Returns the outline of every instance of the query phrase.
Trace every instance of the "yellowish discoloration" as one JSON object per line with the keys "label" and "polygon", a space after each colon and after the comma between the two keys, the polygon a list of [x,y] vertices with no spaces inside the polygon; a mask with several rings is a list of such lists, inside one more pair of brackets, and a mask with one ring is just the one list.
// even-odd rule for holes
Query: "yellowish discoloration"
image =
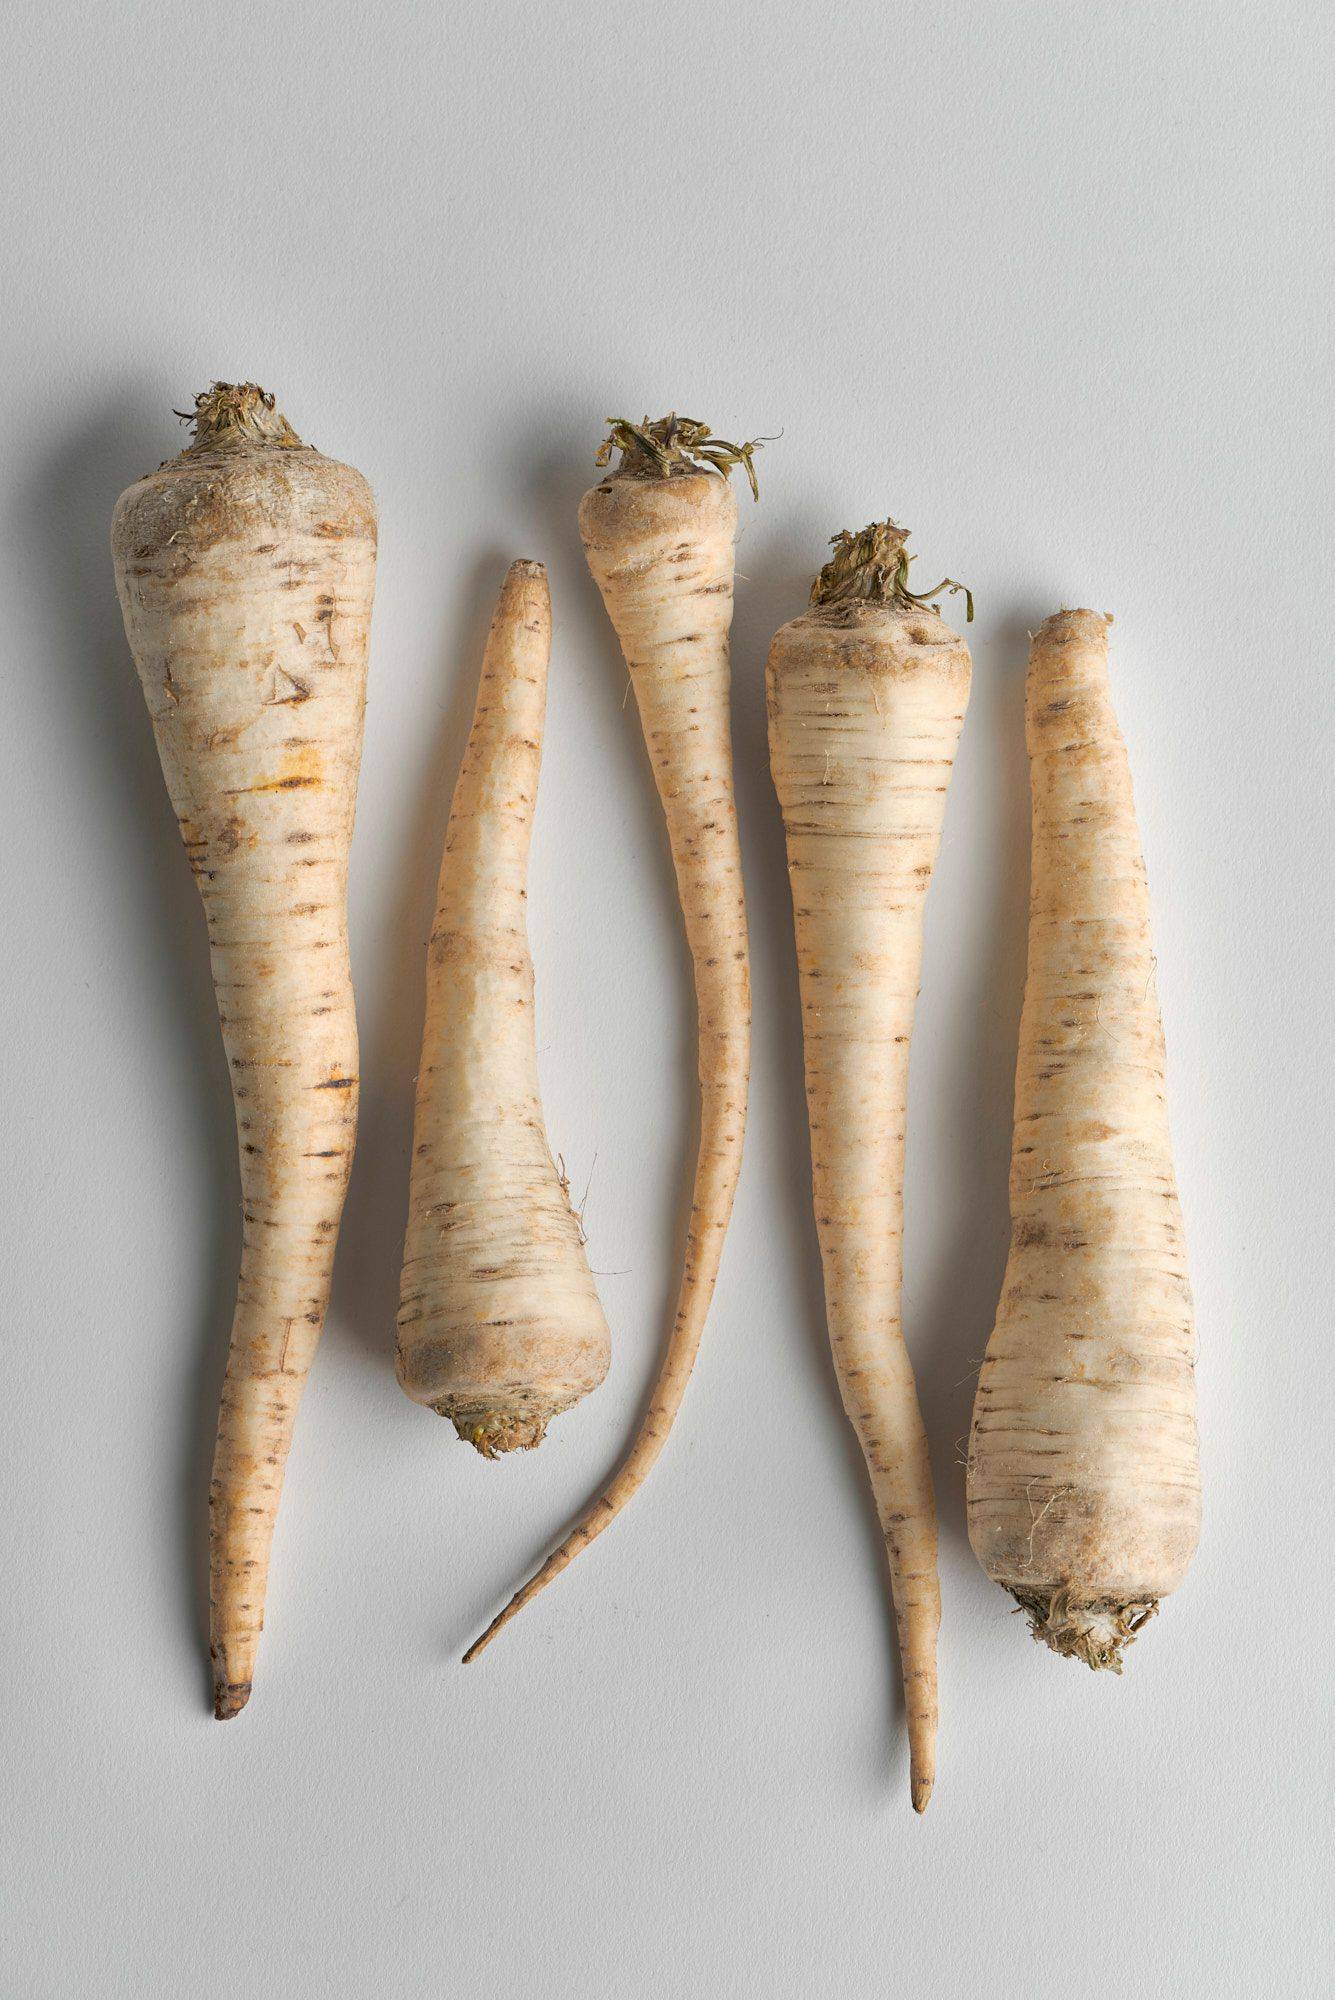
{"label": "yellowish discoloration", "polygon": [[399,1312],[398,1374],[406,1393],[452,1419],[460,1435],[487,1457],[539,1444],[549,1421],[602,1381],[610,1361],[610,1340],[567,1189],[549,1151],[539,1101],[534,1027],[533,974],[525,922],[527,863],[541,759],[551,628],[547,574],[538,563],[518,562],[506,577],[488,640],[470,737],[452,802],[429,952],[426,1021],[417,1093],[410,1203]]}
{"label": "yellowish discoloration", "polygon": [[844,1404],[862,1445],[886,1543],[897,1622],[908,1723],[912,1804],[922,1812],[934,1784],[937,1713],[936,1637],[940,1619],[935,1508],[927,1444],[901,1325],[903,1175],[910,1038],[920,975],[924,903],[941,836],[947,787],[970,688],[970,655],[959,636],[929,609],[854,596],[814,608],[779,631],[771,647],[767,680],[771,765],[786,832],[801,993],[815,1212],[824,1273],[828,1328]]}
{"label": "yellowish discoloration", "polygon": [[1180,1583],[1197,1545],[1200,1509],[1192,1308],[1166,1113],[1163,1034],[1154,987],[1148,897],[1126,753],[1110,700],[1106,619],[1089,611],[1066,611],[1048,620],[1033,641],[1027,687],[1027,736],[1031,763],[1033,850],[1028,972],[1017,1069],[1011,1185],[1012,1242],[998,1314],[976,1394],[968,1471],[969,1533],[980,1562],[1025,1606],[1037,1637],[1092,1666],[1113,1667],[1157,1602]]}
{"label": "yellowish discoloration", "polygon": [[[262,1621],[271,1541],[296,1410],[324,1318],[357,1118],[357,1044],[347,947],[346,882],[361,742],[376,540],[374,504],[362,476],[304,447],[259,391],[245,385],[204,399],[207,417],[189,450],[121,495],[112,524],[113,555],[125,624],[151,712],[166,780],[205,907],[220,1016],[236,1101],[244,1217],[241,1271],[211,1490],[211,1608],[217,1715],[234,1716],[248,1696]],[[310,663],[297,631],[317,626],[336,602],[340,656],[336,667]],[[310,690],[298,705],[272,697],[288,681]]]}
{"label": "yellowish discoloration", "polygon": [[499,1629],[604,1529],[644,1482],[667,1438],[689,1379],[714,1288],[740,1167],[749,1075],[750,984],[745,910],[734,794],[730,718],[729,632],[732,615],[736,500],[718,473],[675,470],[664,478],[621,470],[586,494],[579,512],[585,554],[623,648],[665,817],[695,976],[701,1101],[700,1136],[682,1279],[667,1351],[643,1421],[618,1472],[576,1526],[464,1657],[473,1659]]}

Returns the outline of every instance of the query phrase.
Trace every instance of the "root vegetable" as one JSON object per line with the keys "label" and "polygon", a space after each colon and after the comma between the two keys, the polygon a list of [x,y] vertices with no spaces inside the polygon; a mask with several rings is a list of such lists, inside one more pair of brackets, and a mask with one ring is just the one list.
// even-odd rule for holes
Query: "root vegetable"
{"label": "root vegetable", "polygon": [[910,1037],[920,978],[924,904],[941,837],[947,787],[968,698],[971,671],[969,649],[927,601],[938,593],[910,593],[904,531],[888,522],[834,538],[835,555],[816,580],[809,612],[779,630],[770,650],[767,678],[771,766],[785,826],[800,981],[815,1213],[824,1273],[828,1328],[844,1405],[864,1451],[887,1551],[897,1622],[909,1736],[911,1799],[923,1812],[934,1783],[937,1716],[936,1636],[940,1620],[935,1507],[927,1444],[901,1324],[903,1182]]}
{"label": "root vegetable", "polygon": [[111,537],[124,623],[147,697],[166,781],[203,901],[238,1124],[244,1224],[241,1270],[211,1486],[211,1639],[217,1716],[234,1717],[248,1700],[263,1617],[271,1542],[295,1416],[325,1315],[357,1120],[358,1056],[347,941],[346,884],[361,743],[376,546],[375,505],[362,475],[307,448],[258,387],[220,384],[196,400],[193,441],[178,457],[124,492],[115,510]]}
{"label": "root vegetable", "polygon": [[1200,1500],[1192,1309],[1166,1115],[1163,1035],[1154,985],[1147,888],[1126,755],[1108,692],[1106,619],[1085,609],[1050,617],[1033,640],[1027,683],[1027,731],[1032,783],[1032,875],[1028,968],[1018,1056],[1010,1192],[1013,1233],[998,1315],[978,1384],[967,1464],[970,1539],[983,1567],[1027,1611],[1034,1634],[1061,1654],[1119,1672],[1123,1649],[1185,1574],[1198,1540]]}
{"label": "root vegetable", "polygon": [[600,1383],[610,1362],[610,1340],[567,1189],[548,1148],[538,1094],[532,967],[525,926],[527,864],[541,758],[551,631],[550,597],[543,565],[520,561],[508,570],[488,638],[472,729],[452,803],[428,959],[427,1010],[417,1094],[410,1203],[399,1316],[399,1378],[408,1395],[450,1418],[459,1434],[487,1457],[539,1444],[550,1420]]}
{"label": "root vegetable", "polygon": [[733,447],[711,437],[707,426],[671,417],[642,427],[615,420],[597,461],[606,465],[614,448],[622,454],[619,468],[584,496],[579,527],[587,557],[626,659],[664,812],[695,977],[699,1035],[700,1135],[682,1279],[668,1347],[647,1411],[619,1471],[569,1534],[464,1656],[473,1659],[506,1622],[605,1528],[644,1482],[669,1433],[690,1376],[714,1287],[740,1166],[749,1074],[750,989],[746,924],[732,767],[729,644],[733,597],[736,500],[727,478],[731,465],[743,463],[755,491],[751,444]]}

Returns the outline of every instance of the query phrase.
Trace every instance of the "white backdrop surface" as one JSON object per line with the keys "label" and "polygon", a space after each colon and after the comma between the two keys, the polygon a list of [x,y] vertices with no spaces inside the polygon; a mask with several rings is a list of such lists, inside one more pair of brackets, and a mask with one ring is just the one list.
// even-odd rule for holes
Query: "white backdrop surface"
{"label": "white backdrop surface", "polygon": [[[1330,1720],[1330,1080],[1331,12],[1322,5],[739,5],[87,5],[51,0],[12,9],[1,85],[0,580],[7,621],[0,762],[5,1265],[0,1532],[4,1571],[2,1994],[21,2000],[509,1994],[547,1996],[1302,1995],[1330,1990]],[[231,1110],[197,905],[114,600],[106,527],[117,491],[180,445],[172,413],[216,375],[268,384],[305,438],[365,470],[380,500],[382,549],[351,904],[365,1096],[333,1309],[296,1432],[254,1702],[226,1729],[209,1718],[203,1639],[206,1481],[239,1237]],[[964,1536],[962,1446],[1001,1271],[1028,866],[1022,692],[1027,630],[1061,602],[1116,612],[1114,672],[1150,868],[1173,1119],[1200,1321],[1206,1527],[1197,1565],[1115,1681],[1040,1652],[975,1565]],[[911,524],[924,572],[964,575],[976,590],[975,683],[932,897],[910,1108],[906,1313],[940,1485],[944,1609],[939,1782],[924,1822],[909,1812],[892,1621],[870,1498],[829,1367],[810,1210],[791,920],[764,743],[762,659],[837,530],[891,512]],[[522,1462],[486,1465],[396,1388],[391,1352],[424,958],[439,847],[493,593],[513,554],[549,563],[558,619],[531,899],[546,1116],[576,1185],[617,1346],[609,1382]],[[665,1326],[690,1115],[692,1010],[664,843],[633,706],[574,528],[603,417],[673,407],[735,436],[773,433],[739,550],[734,719],[755,962],[755,1086],[746,1165],[715,1309],[678,1430],[643,1496],[473,1670],[457,1654],[616,1459],[652,1374]]]}

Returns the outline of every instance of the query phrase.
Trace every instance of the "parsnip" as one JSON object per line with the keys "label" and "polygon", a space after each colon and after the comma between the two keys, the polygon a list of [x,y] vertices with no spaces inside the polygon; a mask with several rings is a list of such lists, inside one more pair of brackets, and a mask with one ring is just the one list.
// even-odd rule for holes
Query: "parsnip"
{"label": "parsnip", "polygon": [[980,1563],[1028,1612],[1034,1635],[1062,1654],[1118,1672],[1124,1647],[1184,1575],[1199,1539],[1200,1483],[1195,1405],[1193,1316],[1166,1114],[1163,1035],[1154,985],[1147,888],[1125,749],[1109,696],[1106,618],[1078,609],[1050,617],[1033,640],[1026,690],[1033,840],[1028,970],[1017,1068],[1011,1185],[1012,1242],[998,1314],[976,1393],[968,1466],[969,1530]]}
{"label": "parsnip", "polygon": [[736,503],[727,475],[732,464],[743,463],[754,491],[753,444],[734,447],[712,438],[706,425],[672,417],[637,427],[615,419],[597,462],[606,465],[614,448],[622,454],[618,469],[584,496],[579,525],[587,557],[625,656],[664,813],[695,976],[699,1039],[700,1132],[684,1264],[671,1336],[650,1403],[620,1469],[560,1545],[464,1655],[473,1659],[508,1620],[605,1528],[644,1482],[672,1427],[694,1362],[717,1276],[741,1161],[749,1072],[750,989],[746,920],[731,761],[729,632],[732,616]]}
{"label": "parsnip", "polygon": [[417,1094],[410,1204],[399,1317],[399,1378],[408,1395],[451,1418],[459,1434],[487,1457],[539,1444],[549,1421],[602,1381],[610,1360],[610,1341],[566,1184],[551,1158],[539,1104],[532,967],[525,925],[527,863],[541,758],[551,627],[548,581],[541,563],[515,562],[505,579],[487,643],[472,729],[455,791],[442,860],[428,964],[427,1010]]}
{"label": "parsnip", "polygon": [[778,631],[770,650],[767,678],[771,766],[786,833],[801,993],[814,1200],[832,1350],[845,1408],[862,1444],[886,1545],[898,1630],[909,1735],[911,1803],[923,1812],[934,1784],[937,1719],[936,1640],[940,1617],[935,1506],[927,1443],[901,1324],[903,1181],[910,1036],[920,979],[924,904],[941,837],[947,787],[968,698],[971,668],[968,647],[925,600],[937,593],[910,593],[904,532],[888,522],[834,538],[835,554],[815,582],[810,610]]}
{"label": "parsnip", "polygon": [[192,444],[120,497],[111,527],[116,577],[126,628],[153,720],[162,766],[205,907],[220,1016],[237,1109],[244,1222],[241,1271],[211,1487],[211,1619],[216,1715],[234,1717],[248,1699],[263,1616],[271,1542],[297,1407],[323,1323],[357,1120],[358,1056],[347,940],[346,883],[360,753],[376,549],[375,505],[362,475],[305,447],[262,390],[219,383],[197,400]]}

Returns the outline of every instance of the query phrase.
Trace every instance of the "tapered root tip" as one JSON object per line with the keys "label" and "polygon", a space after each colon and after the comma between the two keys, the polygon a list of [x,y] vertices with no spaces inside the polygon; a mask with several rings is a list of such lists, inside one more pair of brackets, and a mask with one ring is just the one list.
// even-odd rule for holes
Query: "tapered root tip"
{"label": "tapered root tip", "polygon": [[214,1697],[214,1708],[215,1718],[222,1721],[234,1718],[246,1705],[250,1697],[252,1685],[250,1681],[240,1682],[215,1682]]}
{"label": "tapered root tip", "polygon": [[911,1776],[911,1800],[914,1812],[920,1815],[924,1813],[932,1795],[934,1783],[934,1774]]}
{"label": "tapered root tip", "polygon": [[[574,1558],[594,1537],[601,1526],[614,1517],[619,1503],[605,1493],[591,1516],[587,1516],[517,1592],[463,1656],[463,1663],[468,1664],[477,1657],[508,1622],[541,1592],[544,1587],[565,1569]],[[590,1525],[595,1518],[598,1525]]]}
{"label": "tapered root tip", "polygon": [[479,1637],[475,1639],[462,1656],[462,1664],[470,1664],[481,1654],[508,1621],[518,1606],[513,1600],[491,1623]]}
{"label": "tapered root tip", "polygon": [[487,1647],[509,1621],[537,1595],[549,1580],[569,1563],[572,1553],[569,1544],[564,1544],[511,1599],[467,1650],[463,1656],[463,1664],[469,1664]]}

